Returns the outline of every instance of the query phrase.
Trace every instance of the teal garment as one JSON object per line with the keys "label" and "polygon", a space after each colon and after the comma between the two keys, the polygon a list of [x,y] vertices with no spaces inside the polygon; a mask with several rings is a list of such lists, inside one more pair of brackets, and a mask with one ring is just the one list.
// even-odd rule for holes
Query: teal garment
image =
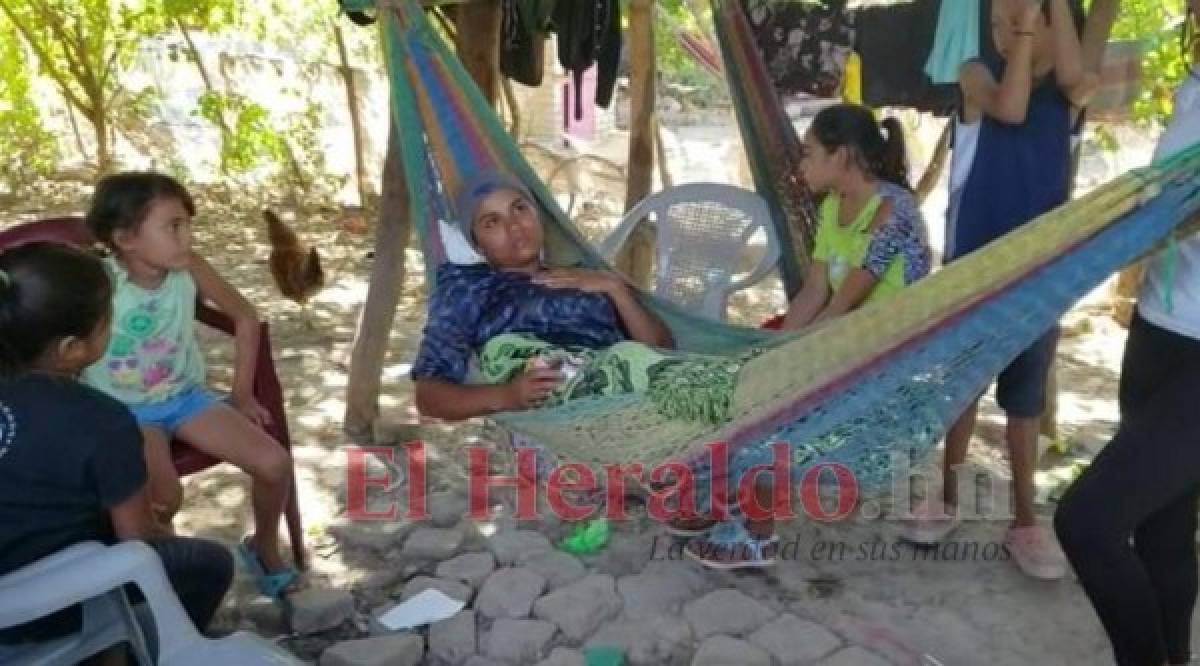
{"label": "teal garment", "polygon": [[83,372],[83,382],[132,407],[164,402],[204,384],[206,373],[204,360],[195,337],[194,322],[197,287],[188,271],[170,271],[157,289],[146,290],[130,281],[127,271],[113,258],[104,261],[114,285],[110,341],[103,357]]}
{"label": "teal garment", "polygon": [[979,56],[980,50],[981,0],[944,0],[941,4],[934,43],[924,70],[934,84],[950,84],[958,82],[960,69],[964,63]]}

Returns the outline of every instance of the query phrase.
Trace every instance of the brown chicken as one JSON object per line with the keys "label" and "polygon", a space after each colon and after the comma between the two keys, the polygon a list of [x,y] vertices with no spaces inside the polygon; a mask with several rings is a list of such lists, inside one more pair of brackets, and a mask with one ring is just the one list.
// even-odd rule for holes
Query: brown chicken
{"label": "brown chicken", "polygon": [[263,210],[263,216],[267,225],[269,242],[272,248],[268,259],[271,274],[282,295],[306,309],[309,300],[325,286],[325,275],[321,265],[321,260],[316,248],[302,245],[296,233],[290,228],[271,210]]}

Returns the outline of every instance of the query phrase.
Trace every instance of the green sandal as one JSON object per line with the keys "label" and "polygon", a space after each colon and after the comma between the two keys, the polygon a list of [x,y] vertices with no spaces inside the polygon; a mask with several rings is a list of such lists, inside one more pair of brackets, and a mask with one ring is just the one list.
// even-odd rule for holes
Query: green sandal
{"label": "green sandal", "polygon": [[299,578],[299,572],[292,567],[288,567],[280,571],[268,574],[257,551],[250,545],[251,536],[246,536],[238,543],[237,552],[243,565],[255,579],[259,591],[266,596],[276,599],[280,599],[284,597],[293,583]]}

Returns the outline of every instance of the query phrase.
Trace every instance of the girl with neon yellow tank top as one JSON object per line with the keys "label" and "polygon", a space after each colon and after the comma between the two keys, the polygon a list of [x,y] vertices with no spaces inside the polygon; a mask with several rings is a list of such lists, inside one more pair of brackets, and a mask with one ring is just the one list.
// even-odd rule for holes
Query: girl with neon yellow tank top
{"label": "girl with neon yellow tank top", "polygon": [[[148,476],[148,493],[157,518],[167,525],[182,502],[182,487],[171,458],[170,441],[177,438],[217,459],[231,463],[251,476],[256,531],[239,543],[238,552],[265,595],[278,596],[293,588],[298,574],[279,555],[278,528],[291,483],[291,460],[288,452],[262,429],[271,417],[252,395],[253,378],[261,326],[254,308],[191,247],[191,225],[196,206],[184,186],[164,174],[130,172],[105,177],[96,188],[86,222],[95,237],[110,248],[114,256],[105,262],[113,287],[110,339],[103,357],[82,372],[82,381],[124,403],[131,410],[141,432]],[[193,325],[197,297],[212,303],[235,322],[235,363],[232,394],[228,404],[213,397],[205,385],[206,373]]]}
{"label": "girl with neon yellow tank top", "polygon": [[924,221],[907,180],[907,162],[902,128],[896,119],[888,118],[880,125],[868,108],[843,103],[820,111],[815,117],[804,139],[805,155],[800,167],[811,190],[826,195],[820,207],[813,261],[801,291],[790,304],[782,328],[796,331],[846,313],[866,303],[885,300],[930,272],[931,258]]}

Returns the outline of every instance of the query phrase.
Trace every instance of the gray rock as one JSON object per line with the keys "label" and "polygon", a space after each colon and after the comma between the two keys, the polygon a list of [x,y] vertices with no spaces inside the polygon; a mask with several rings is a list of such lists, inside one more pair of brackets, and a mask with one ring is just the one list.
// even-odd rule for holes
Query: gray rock
{"label": "gray rock", "polygon": [[528,617],[535,600],[541,595],[545,588],[545,579],[530,571],[522,568],[499,569],[489,577],[481,589],[476,601],[475,608],[486,616],[494,618],[523,618]]}
{"label": "gray rock", "polygon": [[463,520],[455,527],[464,535],[463,542],[460,548],[460,552],[490,552],[488,546],[488,538],[480,530],[478,524],[470,520]]}
{"label": "gray rock", "polygon": [[499,661],[482,656],[476,655],[469,658],[462,666],[510,666],[508,662]]}
{"label": "gray rock", "polygon": [[690,624],[697,638],[703,639],[716,634],[746,635],[752,632],[773,618],[775,614],[761,603],[734,589],[720,589],[687,604],[684,608],[684,616]]}
{"label": "gray rock", "polygon": [[662,616],[657,618],[641,620],[620,619],[604,625],[587,641],[586,646],[609,646],[622,648],[631,666],[655,666],[684,662],[692,650],[692,633],[688,624],[677,616]]}
{"label": "gray rock", "polygon": [[463,539],[461,531],[454,529],[433,528],[423,527],[413,531],[405,541],[402,555],[407,558],[415,560],[442,560],[447,559],[455,555],[460,547]]}
{"label": "gray rock", "polygon": [[383,554],[393,548],[401,546],[405,539],[416,527],[415,523],[403,521],[390,521],[386,522],[359,522],[347,524],[328,526],[327,531],[341,543],[348,546],[368,549],[378,554]]}
{"label": "gray rock", "polygon": [[[650,561],[657,543],[661,543],[661,537],[652,530],[641,532],[632,532],[621,529],[614,529],[609,544],[604,550],[588,559],[589,567],[599,572],[609,574],[617,578],[641,572]],[[659,537],[659,542],[654,540]]]}
{"label": "gray rock", "polygon": [[458,524],[460,520],[466,517],[469,508],[468,499],[464,493],[456,491],[445,491],[431,494],[427,501],[426,508],[430,515],[432,525],[439,528],[451,528]]}
{"label": "gray rock", "polygon": [[509,566],[520,563],[534,554],[553,550],[553,546],[545,536],[537,532],[526,530],[506,530],[493,535],[488,541],[488,546],[500,566]]}
{"label": "gray rock", "polygon": [[424,655],[424,640],[417,634],[403,634],[346,641],[335,644],[323,652],[319,662],[320,666],[416,666],[421,663]]}
{"label": "gray rock", "polygon": [[548,590],[554,590],[583,578],[587,572],[586,568],[577,558],[559,551],[548,551],[531,554],[524,562],[524,567],[543,577],[546,581]]}
{"label": "gray rock", "polygon": [[822,661],[818,662],[818,666],[890,666],[889,662],[874,653],[857,646],[850,646],[835,653]]}
{"label": "gray rock", "polygon": [[771,666],[771,656],[765,651],[747,642],[723,635],[716,635],[708,638],[702,644],[691,662],[692,666],[730,666],[735,664],[739,666]]}
{"label": "gray rock", "polygon": [[794,615],[786,614],[773,620],[750,635],[749,642],[768,651],[784,666],[791,666],[805,664],[828,655],[841,646],[842,642],[836,635],[822,625],[802,620]]}
{"label": "gray rock", "polygon": [[429,631],[429,643],[430,655],[450,664],[458,664],[477,653],[476,620],[474,611],[463,611],[449,619],[433,624]]}
{"label": "gray rock", "polygon": [[495,569],[495,560],[493,554],[484,552],[485,553],[465,553],[438,565],[436,573],[439,578],[455,580],[468,584],[477,590]]}
{"label": "gray rock", "polygon": [[535,666],[586,666],[585,658],[582,652],[562,647],[558,647],[553,650],[548,658],[540,662]]}
{"label": "gray rock", "polygon": [[624,615],[635,619],[656,617],[666,613],[677,612],[681,605],[710,590],[713,585],[700,569],[689,561],[652,561],[642,573],[620,578],[617,585],[624,604]]}
{"label": "gray rock", "polygon": [[257,633],[268,636],[289,633],[285,620],[282,606],[276,600],[259,596],[242,603],[241,608],[242,617],[250,621]]}
{"label": "gray rock", "polygon": [[349,592],[333,590],[310,589],[298,592],[290,596],[291,613],[290,624],[293,632],[301,634],[313,633],[337,627],[352,616],[355,610],[354,600]]}
{"label": "gray rock", "polygon": [[560,589],[536,601],[533,611],[536,617],[553,622],[572,640],[583,640],[602,624],[620,611],[621,601],[615,590],[615,581],[610,575],[594,574]]}
{"label": "gray rock", "polygon": [[516,620],[504,618],[496,621],[488,635],[484,652],[488,656],[521,664],[534,663],[541,659],[556,632],[555,626],[548,622],[533,620]]}
{"label": "gray rock", "polygon": [[404,587],[401,596],[401,600],[405,601],[428,589],[436,589],[453,599],[469,603],[473,593],[472,587],[457,581],[423,576],[419,576],[409,581]]}

